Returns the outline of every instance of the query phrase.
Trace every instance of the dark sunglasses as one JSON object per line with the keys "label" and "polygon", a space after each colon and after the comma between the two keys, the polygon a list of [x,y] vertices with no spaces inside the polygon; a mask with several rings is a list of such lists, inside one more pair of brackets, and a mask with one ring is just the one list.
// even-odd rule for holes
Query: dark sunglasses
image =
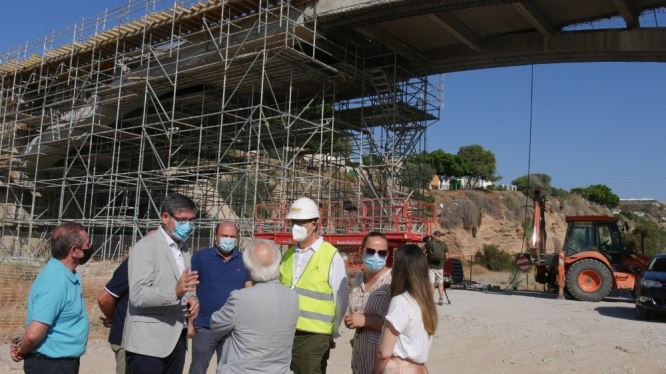
{"label": "dark sunglasses", "polygon": [[365,251],[366,254],[372,256],[376,255],[377,253],[379,257],[386,258],[388,255],[388,250],[378,250],[371,248],[366,248]]}

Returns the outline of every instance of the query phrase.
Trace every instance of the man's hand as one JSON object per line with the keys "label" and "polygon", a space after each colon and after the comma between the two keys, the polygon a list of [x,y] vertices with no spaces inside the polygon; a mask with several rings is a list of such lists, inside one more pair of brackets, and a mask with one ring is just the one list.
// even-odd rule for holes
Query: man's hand
{"label": "man's hand", "polygon": [[110,328],[112,325],[111,318],[104,317],[100,317],[100,319],[102,322],[104,327],[106,328]]}
{"label": "man's hand", "polygon": [[188,305],[186,317],[191,318],[193,319],[197,317],[199,312],[200,307],[197,299],[193,297],[192,297],[188,299],[187,304]]}
{"label": "man's hand", "polygon": [[186,267],[182,273],[176,285],[175,292],[177,297],[180,298],[187,292],[192,292],[196,290],[196,285],[199,283],[198,278],[198,273],[195,271],[191,271]]}
{"label": "man's hand", "polygon": [[349,314],[348,314],[344,317],[344,321],[347,328],[354,329],[361,328],[365,327],[366,321],[365,315],[362,313],[354,312]]}
{"label": "man's hand", "polygon": [[11,342],[10,347],[10,353],[11,359],[15,362],[19,362],[24,359],[20,353],[20,340],[15,340]]}
{"label": "man's hand", "polygon": [[336,348],[336,344],[334,339],[332,338],[330,338],[329,343],[329,349],[334,349]]}

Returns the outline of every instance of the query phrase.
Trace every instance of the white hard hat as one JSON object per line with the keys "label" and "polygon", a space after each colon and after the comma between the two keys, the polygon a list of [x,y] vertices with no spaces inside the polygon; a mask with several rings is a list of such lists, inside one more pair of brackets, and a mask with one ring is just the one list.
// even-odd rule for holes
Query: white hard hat
{"label": "white hard hat", "polygon": [[286,218],[288,219],[301,220],[319,218],[319,209],[316,203],[311,199],[303,197],[298,199],[294,201],[290,207],[289,211]]}

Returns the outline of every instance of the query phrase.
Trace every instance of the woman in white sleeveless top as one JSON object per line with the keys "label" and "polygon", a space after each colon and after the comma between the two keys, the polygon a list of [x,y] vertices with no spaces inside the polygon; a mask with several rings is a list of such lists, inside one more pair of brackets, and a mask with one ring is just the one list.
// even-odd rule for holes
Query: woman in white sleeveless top
{"label": "woman in white sleeveless top", "polygon": [[396,251],[394,265],[392,271],[391,294],[392,298],[389,307],[382,333],[377,360],[376,373],[387,374],[424,374],[429,372],[425,366],[432,343],[432,338],[437,327],[438,318],[429,283],[427,258],[420,248],[415,245],[403,245]]}

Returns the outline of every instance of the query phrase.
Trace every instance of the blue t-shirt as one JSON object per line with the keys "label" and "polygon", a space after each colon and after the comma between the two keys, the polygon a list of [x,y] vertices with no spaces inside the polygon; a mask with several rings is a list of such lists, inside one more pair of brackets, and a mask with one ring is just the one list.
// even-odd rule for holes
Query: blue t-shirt
{"label": "blue t-shirt", "polygon": [[116,299],[114,310],[111,322],[112,324],[109,333],[108,341],[112,344],[120,345],[122,341],[122,337],[128,305],[129,295],[128,270],[128,259],[125,259],[114,272],[112,277],[105,287],[106,291]]}
{"label": "blue t-shirt", "polygon": [[231,291],[243,288],[245,286],[245,282],[250,280],[250,276],[242,261],[242,257],[237,248],[233,250],[232,255],[228,261],[224,260],[215,247],[198,250],[192,257],[191,262],[191,269],[198,272],[199,280],[196,293],[200,306],[200,310],[198,315],[194,321],[194,325],[202,327],[209,328],[211,315],[225,304]]}
{"label": "blue t-shirt", "polygon": [[85,351],[88,338],[89,323],[82,292],[80,275],[73,272],[58,260],[51,258],[33,283],[30,291],[25,322],[26,327],[33,321],[38,321],[49,326],[47,333],[43,340],[37,345],[33,351],[51,358],[80,357]]}

